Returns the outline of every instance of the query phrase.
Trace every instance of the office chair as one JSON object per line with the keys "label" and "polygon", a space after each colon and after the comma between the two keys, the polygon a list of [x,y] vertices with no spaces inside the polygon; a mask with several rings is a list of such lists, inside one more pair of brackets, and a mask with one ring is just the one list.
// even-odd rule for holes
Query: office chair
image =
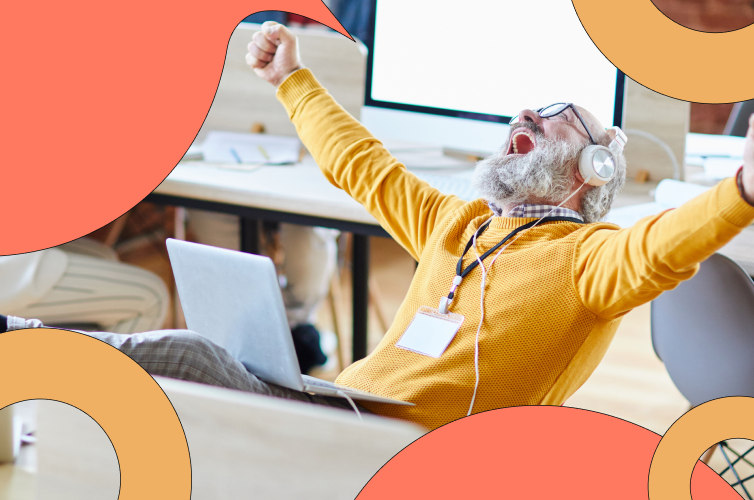
{"label": "office chair", "polygon": [[[739,265],[723,255],[715,254],[701,264],[699,271],[695,276],[672,290],[665,292],[651,303],[651,333],[654,350],[664,363],[672,381],[693,407],[714,399],[727,396],[743,396],[754,397],[754,281]],[[745,482],[754,479],[754,475],[741,478],[734,466],[742,462],[754,467],[746,457],[754,447],[739,455],[726,442],[717,445],[728,465],[720,474],[731,471],[736,481],[728,481],[734,486],[740,486],[750,500],[752,496],[746,489]],[[730,451],[737,456],[733,461],[729,455]]]}
{"label": "office chair", "polygon": [[729,116],[728,120],[724,129],[723,134],[728,135],[744,137],[747,133],[749,116],[754,112],[754,100],[740,102],[735,103]]}

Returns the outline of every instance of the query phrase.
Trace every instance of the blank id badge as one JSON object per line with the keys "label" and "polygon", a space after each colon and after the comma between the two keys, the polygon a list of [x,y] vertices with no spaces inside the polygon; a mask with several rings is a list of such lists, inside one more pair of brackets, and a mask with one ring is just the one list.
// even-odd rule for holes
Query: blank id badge
{"label": "blank id badge", "polygon": [[425,306],[421,306],[409,326],[396,344],[397,347],[435,358],[439,358],[443,353],[454,337],[464,321],[464,316],[454,313],[443,314],[436,309]]}

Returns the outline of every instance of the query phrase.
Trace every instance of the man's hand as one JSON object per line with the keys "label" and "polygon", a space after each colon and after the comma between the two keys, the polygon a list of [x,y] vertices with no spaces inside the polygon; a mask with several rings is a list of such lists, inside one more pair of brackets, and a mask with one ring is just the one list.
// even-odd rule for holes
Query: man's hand
{"label": "man's hand", "polygon": [[744,194],[744,198],[751,204],[754,205],[754,114],[752,114],[749,119],[749,125],[745,140],[744,155],[744,163],[742,175],[742,181]]}
{"label": "man's hand", "polygon": [[284,26],[272,21],[268,21],[261,25],[261,30],[253,35],[252,40],[248,45],[248,52],[246,56],[246,61],[254,70],[256,74],[277,87],[289,75],[301,67],[297,41],[296,37]]}

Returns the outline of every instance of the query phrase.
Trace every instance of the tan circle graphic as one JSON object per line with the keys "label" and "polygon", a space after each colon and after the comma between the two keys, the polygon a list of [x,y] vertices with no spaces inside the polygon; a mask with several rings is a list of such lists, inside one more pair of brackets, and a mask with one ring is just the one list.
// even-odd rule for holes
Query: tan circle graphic
{"label": "tan circle graphic", "polygon": [[191,495],[191,468],[188,447],[182,426],[169,400],[158,384],[136,363],[116,349],[98,340],[79,333],[50,329],[31,329],[0,333],[0,380],[13,382],[0,385],[0,408],[28,399],[48,399],[67,403],[83,411],[99,424],[113,444],[120,467],[120,500],[139,500],[151,498],[188,500]]}
{"label": "tan circle graphic", "polygon": [[680,25],[667,17],[649,0],[629,0],[617,3],[601,0],[571,0],[584,28],[600,51],[617,67],[632,79],[655,91],[671,97],[693,102],[718,103],[741,101],[754,98],[754,65],[746,63],[749,48],[754,46],[754,24],[732,32],[712,33],[696,31]]}
{"label": "tan circle graphic", "polygon": [[711,446],[723,440],[739,438],[754,440],[754,398],[744,397],[727,397],[708,402],[692,409],[673,424],[661,440],[656,450],[650,467],[649,478],[649,500],[662,500],[666,499],[683,500],[691,500],[691,491],[690,482],[693,469],[702,453]]}

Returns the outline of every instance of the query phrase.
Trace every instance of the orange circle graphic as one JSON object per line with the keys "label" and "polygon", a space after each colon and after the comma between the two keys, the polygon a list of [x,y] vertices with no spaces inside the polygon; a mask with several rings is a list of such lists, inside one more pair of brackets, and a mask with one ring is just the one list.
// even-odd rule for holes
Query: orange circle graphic
{"label": "orange circle graphic", "polygon": [[[381,500],[387,498],[421,498],[444,499],[471,498],[554,498],[568,500],[625,500],[648,499],[647,479],[651,460],[660,438],[657,434],[615,417],[577,408],[540,406],[521,406],[483,412],[451,422],[419,438],[396,455],[376,473],[359,494],[357,500]],[[731,500],[739,497],[735,490],[710,468],[702,464],[694,471],[693,490],[695,500]],[[678,498],[674,496],[659,496],[652,499]]]}
{"label": "orange circle graphic", "polygon": [[682,26],[667,17],[649,0],[628,0],[618,3],[595,0],[572,0],[575,10],[589,36],[602,53],[617,67],[633,80],[661,94],[690,102],[721,103],[747,100],[754,97],[754,87],[751,83],[754,72],[754,66],[746,63],[748,48],[754,45],[754,24],[738,30],[722,33],[699,32]]}
{"label": "orange circle graphic", "polygon": [[72,331],[49,329],[30,329],[0,333],[0,380],[14,380],[12,384],[4,384],[0,393],[0,408],[29,399],[49,399],[67,403],[83,411],[99,424],[113,444],[120,467],[120,500],[155,498],[188,500],[191,495],[191,467],[188,447],[182,426],[170,401],[155,380],[136,363],[116,349],[96,339]]}
{"label": "orange circle graphic", "polygon": [[3,185],[16,188],[3,190],[3,203],[11,209],[0,210],[0,227],[15,237],[0,239],[0,255],[18,254],[48,248],[83,236],[123,215],[158,186],[177,164],[201,128],[215,96],[224,65],[229,38],[237,23],[250,14],[267,10],[284,10],[311,18],[347,34],[322,0],[229,0],[221,2],[204,2],[132,0],[126,10],[118,3],[87,0],[72,3],[46,0],[29,2],[12,2],[0,18],[0,42],[3,47],[23,47],[3,52],[4,77],[0,97],[3,118],[0,122],[0,136],[3,140]]}
{"label": "orange circle graphic", "polygon": [[691,500],[692,472],[701,454],[711,446],[721,441],[738,438],[754,440],[754,424],[751,419],[754,414],[754,398],[746,397],[728,397],[711,401],[696,407],[689,411],[670,427],[658,445],[651,463],[649,475],[649,496],[651,500],[659,500],[669,498],[681,500]]}

